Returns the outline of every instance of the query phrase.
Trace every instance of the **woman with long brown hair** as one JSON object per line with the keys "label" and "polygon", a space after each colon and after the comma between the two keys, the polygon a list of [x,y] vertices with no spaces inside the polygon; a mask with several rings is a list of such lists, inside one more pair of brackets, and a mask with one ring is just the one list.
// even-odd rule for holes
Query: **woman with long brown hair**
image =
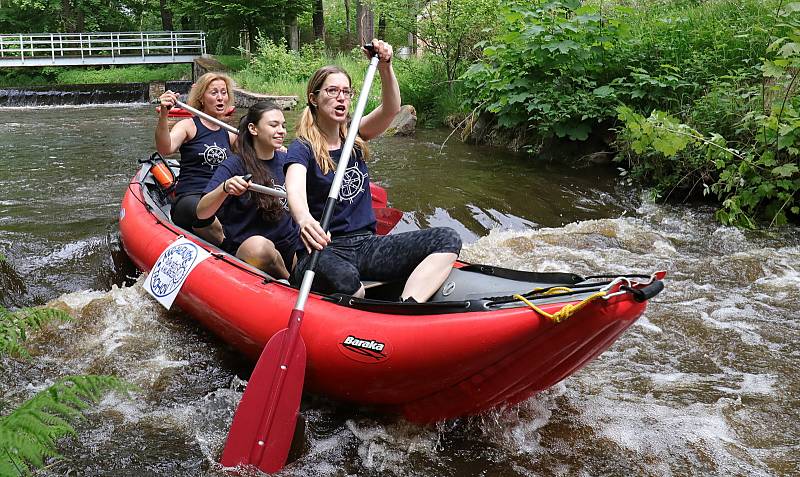
{"label": "woman with long brown hair", "polygon": [[[400,109],[400,95],[398,83],[391,65],[392,46],[374,39],[373,47],[380,60],[378,68],[381,81],[381,105],[361,119],[352,157],[341,158],[341,149],[346,139],[351,101],[355,95],[350,76],[342,69],[332,65],[321,68],[308,80],[307,97],[308,105],[303,112],[297,130],[297,139],[290,145],[285,170],[290,211],[300,228],[300,236],[306,252],[292,273],[292,283],[299,283],[309,263],[310,251],[320,250],[320,258],[315,271],[314,290],[327,293],[338,292],[363,297],[365,292],[362,280],[394,281],[406,280],[400,299],[421,302],[430,298],[447,277],[461,249],[461,240],[455,231],[449,228],[435,228],[386,236],[375,235],[376,221],[371,205],[368,168],[365,161],[369,158],[367,141],[383,133]],[[335,174],[336,164],[341,159],[349,162],[330,224],[330,236],[325,234],[319,222]]]}
{"label": "woman with long brown hair", "polygon": [[[236,139],[234,135],[219,126],[199,117],[183,119],[169,129],[168,112],[176,103],[179,95],[168,90],[160,96],[159,118],[155,132],[156,150],[163,156],[180,151],[180,171],[175,191],[176,195],[171,212],[172,220],[176,225],[198,234],[205,239],[219,245],[225,236],[220,222],[214,215],[205,219],[199,219],[196,214],[196,208],[205,187],[215,170],[231,154],[231,146]],[[203,75],[196,81],[189,93],[187,104],[211,116],[223,120],[234,103],[232,80],[224,74],[212,72]]]}
{"label": "woman with long brown hair", "polygon": [[239,123],[239,135],[234,147],[235,153],[219,166],[205,188],[204,193],[197,206],[197,214],[200,219],[211,217],[223,206],[225,239],[220,247],[278,279],[287,279],[294,264],[299,231],[288,212],[285,200],[271,195],[259,194],[248,190],[249,182],[244,176],[251,173],[254,183],[284,190],[283,166],[286,153],[281,151],[286,133],[286,122],[282,111],[275,103],[263,101],[253,105]]}

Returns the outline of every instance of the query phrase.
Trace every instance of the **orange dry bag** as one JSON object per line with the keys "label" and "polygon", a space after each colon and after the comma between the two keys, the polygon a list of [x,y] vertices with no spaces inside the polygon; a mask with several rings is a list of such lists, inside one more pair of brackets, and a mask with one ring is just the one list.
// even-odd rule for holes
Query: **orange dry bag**
{"label": "orange dry bag", "polygon": [[167,163],[158,152],[152,154],[147,162],[151,163],[150,171],[156,181],[165,191],[169,191],[175,184],[175,176]]}

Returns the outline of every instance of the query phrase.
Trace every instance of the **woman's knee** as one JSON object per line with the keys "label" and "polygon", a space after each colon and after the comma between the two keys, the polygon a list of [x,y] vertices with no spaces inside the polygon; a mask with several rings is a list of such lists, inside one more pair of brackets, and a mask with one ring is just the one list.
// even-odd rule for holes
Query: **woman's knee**
{"label": "woman's knee", "polygon": [[240,246],[237,251],[237,256],[247,261],[250,259],[257,260],[266,264],[276,263],[278,259],[282,262],[280,255],[273,242],[261,236],[252,236],[245,240]]}
{"label": "woman's knee", "polygon": [[[315,270],[315,278],[312,287],[314,291],[325,293],[341,293],[351,295],[357,293],[362,286],[358,270],[351,264],[343,260],[327,249],[321,252]],[[310,266],[310,255],[307,255],[297,261],[297,265],[291,273],[290,283],[299,287],[306,269]]]}
{"label": "woman's knee", "polygon": [[452,253],[458,256],[462,247],[462,241],[460,235],[453,229],[449,227],[439,227],[435,228],[437,236],[435,242],[435,246],[431,253]]}

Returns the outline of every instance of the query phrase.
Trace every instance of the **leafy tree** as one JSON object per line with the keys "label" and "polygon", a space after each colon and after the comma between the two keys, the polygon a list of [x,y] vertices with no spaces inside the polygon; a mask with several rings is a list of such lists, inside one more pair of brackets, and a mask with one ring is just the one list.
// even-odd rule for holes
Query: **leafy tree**
{"label": "leafy tree", "polygon": [[234,44],[240,30],[247,30],[251,51],[255,51],[258,35],[264,35],[276,41],[284,37],[287,27],[300,15],[311,10],[313,6],[312,0],[173,0],[172,11],[181,17],[195,19],[194,28],[205,30],[221,44]]}
{"label": "leafy tree", "polygon": [[474,46],[485,35],[486,30],[492,30],[498,21],[498,13],[497,2],[486,0],[417,0],[410,2],[406,0],[374,0],[375,8],[386,20],[400,27],[407,33],[416,36],[425,49],[438,56],[442,61],[448,81],[453,82],[461,73],[463,63],[472,61],[480,57],[480,50]]}
{"label": "leafy tree", "polygon": [[150,29],[155,5],[151,0],[10,0],[0,11],[0,31],[16,33],[57,32],[126,31],[143,29]]}

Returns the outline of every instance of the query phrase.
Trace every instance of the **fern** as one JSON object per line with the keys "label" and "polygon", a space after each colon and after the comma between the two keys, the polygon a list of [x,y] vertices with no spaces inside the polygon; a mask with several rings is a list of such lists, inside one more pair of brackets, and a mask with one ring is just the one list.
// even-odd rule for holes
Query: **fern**
{"label": "fern", "polygon": [[51,386],[37,394],[8,415],[0,418],[0,476],[15,475],[24,475],[44,465],[46,459],[60,457],[56,449],[56,443],[59,438],[77,433],[70,422],[83,418],[82,411],[89,407],[89,403],[96,403],[109,391],[127,392],[133,390],[133,386],[111,376],[69,376],[61,379]]}
{"label": "fern", "polygon": [[67,321],[71,319],[70,315],[63,310],[52,308],[25,308],[12,312],[0,307],[0,355],[5,354],[26,358],[30,355],[21,343],[26,340],[29,331],[41,329],[47,323],[54,320]]}

